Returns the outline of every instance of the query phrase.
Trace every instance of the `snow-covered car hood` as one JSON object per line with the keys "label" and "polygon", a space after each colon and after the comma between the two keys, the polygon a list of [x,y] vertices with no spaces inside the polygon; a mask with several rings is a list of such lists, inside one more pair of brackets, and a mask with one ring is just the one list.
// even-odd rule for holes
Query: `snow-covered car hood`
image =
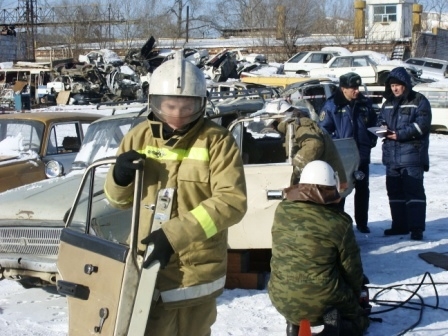
{"label": "snow-covered car hood", "polygon": [[[58,178],[46,180],[9,190],[0,194],[0,225],[8,225],[8,220],[18,220],[22,219],[25,221],[30,220],[37,221],[41,220],[56,221],[62,221],[65,214],[72,205],[82,177],[82,171],[76,171],[65,176]],[[96,182],[100,183],[104,183],[104,175],[100,175]]]}

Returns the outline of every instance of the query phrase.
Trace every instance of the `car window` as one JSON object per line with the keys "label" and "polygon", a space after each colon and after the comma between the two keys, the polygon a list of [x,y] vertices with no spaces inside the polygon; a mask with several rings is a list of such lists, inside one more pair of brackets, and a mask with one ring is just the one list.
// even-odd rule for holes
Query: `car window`
{"label": "car window", "polygon": [[350,63],[351,59],[350,57],[340,57],[333,61],[333,62],[330,67],[331,68],[346,67],[350,67]]}
{"label": "car window", "polygon": [[406,63],[416,65],[422,66],[425,62],[423,60],[409,59],[405,61]]}
{"label": "car window", "polygon": [[358,67],[364,67],[369,66],[369,65],[366,58],[362,57],[356,57],[354,58],[353,59],[353,66]]}
{"label": "car window", "polygon": [[319,114],[327,98],[325,94],[325,90],[323,86],[312,86],[304,88],[303,93],[303,98],[307,100],[312,106],[314,110],[315,113]]}
{"label": "car window", "polygon": [[43,123],[32,120],[4,119],[0,121],[0,150],[2,153],[9,152],[24,152],[33,151],[40,154],[41,143],[42,145],[42,139],[45,127]]}
{"label": "car window", "polygon": [[63,123],[61,124],[56,124],[52,125],[46,153],[49,155],[56,154],[65,154],[69,153],[78,152],[81,146],[81,141],[82,141],[79,130],[79,123]]}
{"label": "car window", "polygon": [[285,147],[285,140],[284,135],[277,131],[276,127],[279,121],[271,118],[267,119],[254,118],[249,120],[244,120],[240,122],[232,129],[232,133],[240,147],[244,164],[255,164],[282,163],[288,162]]}
{"label": "car window", "polygon": [[424,66],[427,67],[435,69],[441,69],[443,68],[443,64],[434,62],[425,62]]}
{"label": "car window", "polygon": [[89,123],[85,122],[81,122],[81,124],[83,136],[85,136],[85,135],[87,132],[88,127],[90,126],[90,121]]}
{"label": "car window", "polygon": [[127,118],[109,119],[91,124],[87,131],[80,150],[75,159],[72,169],[84,169],[96,160],[110,156],[115,156],[119,145],[124,135],[134,126],[145,120],[147,118],[142,116],[138,118]]}
{"label": "car window", "polygon": [[307,52],[301,52],[299,53],[294,56],[289,60],[286,62],[291,63],[296,63],[300,61],[304,56],[308,54]]}
{"label": "car window", "polygon": [[324,63],[324,54],[311,54],[305,61],[305,63]]}
{"label": "car window", "polygon": [[[81,232],[87,232],[91,235],[116,243],[127,245],[131,227],[132,220],[132,209],[121,210],[111,206],[107,200],[104,193],[104,173],[105,169],[99,168],[90,171],[87,181],[82,187],[81,191],[81,195],[73,214],[72,220],[68,228]],[[92,204],[88,202],[89,191],[92,177],[94,178],[93,185],[93,190],[91,190],[93,197]]]}

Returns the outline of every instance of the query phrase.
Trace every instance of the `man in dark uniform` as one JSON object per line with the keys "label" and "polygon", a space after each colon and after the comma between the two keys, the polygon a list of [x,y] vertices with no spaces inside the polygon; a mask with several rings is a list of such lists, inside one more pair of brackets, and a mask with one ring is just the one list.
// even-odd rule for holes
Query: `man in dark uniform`
{"label": "man in dark uniform", "polygon": [[385,88],[385,94],[386,100],[383,105],[378,120],[378,125],[384,126],[387,131],[382,147],[383,151],[383,163],[386,167],[386,185],[391,212],[392,222],[391,228],[384,231],[385,236],[396,235],[406,235],[411,231],[411,240],[422,240],[425,227],[426,205],[426,197],[423,182],[424,172],[429,170],[429,135],[432,116],[430,103],[425,96],[412,90],[411,79],[405,68],[399,67],[392,70],[386,81]]}
{"label": "man in dark uniform", "polygon": [[[361,233],[371,233],[368,227],[369,192],[369,168],[371,148],[375,147],[378,138],[372,133],[368,131],[369,127],[376,126],[377,118],[375,111],[373,110],[371,101],[359,92],[359,87],[362,83],[359,75],[353,72],[340,76],[340,82],[339,89],[327,100],[322,109],[319,116],[319,125],[327,130],[335,139],[350,138],[354,138],[357,145],[360,157],[360,162],[356,179],[354,201],[354,216],[357,228]],[[343,198],[340,203],[341,210],[344,210],[345,198]]]}

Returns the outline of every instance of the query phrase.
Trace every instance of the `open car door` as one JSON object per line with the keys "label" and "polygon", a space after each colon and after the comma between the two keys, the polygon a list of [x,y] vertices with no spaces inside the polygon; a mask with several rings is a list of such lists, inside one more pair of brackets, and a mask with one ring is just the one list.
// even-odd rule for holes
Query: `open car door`
{"label": "open car door", "polygon": [[[107,165],[114,163],[116,159],[103,159],[91,165],[85,172],[73,206],[66,221],[66,226],[62,232],[57,265],[61,278],[57,283],[58,292],[67,296],[69,315],[69,335],[127,335],[140,275],[141,257],[137,257],[137,234],[140,202],[135,202],[132,210],[119,210],[111,207],[104,194],[103,188]],[[134,194],[134,199],[141,199],[141,185],[142,173],[137,171]]]}
{"label": "open car door", "polygon": [[[239,118],[229,125],[229,129],[232,133],[241,151],[244,164],[247,191],[248,209],[243,219],[238,224],[229,227],[228,244],[229,249],[270,249],[272,245],[271,231],[275,210],[278,204],[283,198],[283,189],[289,186],[293,170],[292,163],[293,141],[284,141],[293,137],[293,125],[290,126],[285,137],[276,131],[273,122],[286,117],[282,115],[264,115]],[[359,164],[359,153],[355,142],[353,138],[333,140],[342,160],[348,181],[348,187],[341,196],[345,197],[353,190],[354,184],[353,174]]]}

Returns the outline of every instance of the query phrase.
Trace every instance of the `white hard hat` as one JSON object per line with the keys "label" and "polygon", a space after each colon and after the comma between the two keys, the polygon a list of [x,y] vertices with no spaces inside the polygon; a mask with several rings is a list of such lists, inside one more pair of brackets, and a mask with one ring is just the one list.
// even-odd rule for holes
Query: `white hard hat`
{"label": "white hard hat", "polygon": [[167,99],[183,98],[184,99],[194,99],[194,106],[188,114],[181,117],[185,119],[186,124],[191,122],[197,119],[204,114],[205,110],[207,95],[206,80],[202,71],[195,65],[183,58],[182,49],[175,54],[174,59],[166,61],[156,68],[151,77],[148,91],[149,95],[149,104],[152,110],[160,120],[164,122],[170,117],[166,112],[161,110],[162,102]]}
{"label": "white hard hat", "polygon": [[339,179],[337,174],[327,162],[319,160],[309,162],[302,171],[300,178],[299,184],[313,184],[327,186],[335,186],[339,191]]}
{"label": "white hard hat", "polygon": [[275,99],[266,103],[264,110],[268,113],[283,113],[291,109],[293,106],[283,99]]}

